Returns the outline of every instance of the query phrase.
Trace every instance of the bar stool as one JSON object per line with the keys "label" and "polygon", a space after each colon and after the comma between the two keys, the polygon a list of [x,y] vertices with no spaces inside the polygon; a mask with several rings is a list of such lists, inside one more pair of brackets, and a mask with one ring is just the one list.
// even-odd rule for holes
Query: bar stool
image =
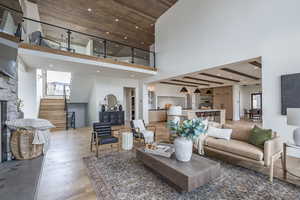
{"label": "bar stool", "polygon": [[214,111],[214,121],[216,122],[220,121],[219,116],[220,118],[220,112],[218,111]]}

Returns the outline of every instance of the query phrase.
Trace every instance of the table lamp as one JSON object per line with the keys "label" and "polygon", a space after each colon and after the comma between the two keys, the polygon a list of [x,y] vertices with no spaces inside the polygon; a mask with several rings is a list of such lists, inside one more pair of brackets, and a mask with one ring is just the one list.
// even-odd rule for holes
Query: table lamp
{"label": "table lamp", "polygon": [[293,133],[293,137],[295,145],[300,146],[300,115],[300,108],[287,108],[287,124],[290,125],[299,127],[295,129]]}

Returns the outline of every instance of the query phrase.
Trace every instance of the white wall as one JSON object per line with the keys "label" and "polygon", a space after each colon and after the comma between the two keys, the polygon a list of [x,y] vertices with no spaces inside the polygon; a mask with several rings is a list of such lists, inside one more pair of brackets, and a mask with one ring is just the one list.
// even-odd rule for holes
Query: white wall
{"label": "white wall", "polygon": [[[154,89],[155,97],[156,106],[155,104],[156,109],[159,106],[157,105],[164,104],[159,102],[159,98],[157,97],[178,97],[185,98],[185,106],[187,105],[186,98],[187,95],[183,93],[180,93],[180,91],[182,88],[182,86],[177,86],[162,84],[150,84],[150,88],[151,87]],[[193,93],[196,88],[192,87],[186,87],[191,95],[192,97],[190,98],[193,98],[194,94]],[[177,102],[176,100],[175,104]]]}
{"label": "white wall", "polygon": [[240,86],[240,116],[243,117],[244,115],[244,109],[251,109],[251,94],[255,93],[259,93],[263,91],[262,90],[261,85],[249,85],[247,86]]}
{"label": "white wall", "polygon": [[94,76],[84,75],[77,73],[72,73],[71,77],[71,87],[70,102],[77,103],[85,103],[89,102],[89,96],[93,87],[94,81]]}
{"label": "white wall", "polygon": [[95,122],[99,121],[98,116],[99,106],[97,102],[96,93],[96,86],[95,81],[90,91],[88,106],[88,121],[89,125],[92,125],[93,122]]}
{"label": "white wall", "polygon": [[[104,102],[104,98],[109,94],[112,94],[116,96],[119,103],[125,108],[124,89],[124,87],[133,88],[135,88],[136,93],[136,97],[139,97],[139,81],[135,79],[127,79],[108,77],[100,76],[96,76],[94,81],[94,85],[89,98],[89,122],[91,125],[93,121],[98,121],[98,113],[100,110],[99,104]],[[139,98],[136,98],[136,112],[135,110],[136,116],[134,117],[138,118],[139,112]]]}
{"label": "white wall", "polygon": [[37,118],[38,116],[38,110],[37,103],[38,105],[37,98],[37,92],[36,69],[34,68],[27,67],[23,62],[19,60],[18,65],[18,98],[22,99],[24,104],[23,110],[25,119],[26,118]]}
{"label": "white wall", "polygon": [[[27,0],[20,0],[23,12],[25,17],[26,17],[40,21],[39,11],[38,9],[38,5]],[[41,31],[42,33],[42,27],[40,23],[33,22],[25,19],[24,24],[26,30],[26,34],[28,35],[35,31]]]}
{"label": "white wall", "polygon": [[159,69],[159,75],[147,80],[148,82],[196,71],[203,69],[257,57],[262,56],[262,62],[263,66],[262,73],[263,106],[263,115],[264,127],[271,128],[276,131],[286,140],[292,140],[292,127],[286,126],[286,117],[280,115],[280,75],[288,73],[300,73],[300,37],[299,14],[300,0],[267,0],[263,1],[259,0],[228,0],[224,1],[214,0],[190,0],[188,1],[179,1],[159,19],[156,24],[156,39],[157,65]]}

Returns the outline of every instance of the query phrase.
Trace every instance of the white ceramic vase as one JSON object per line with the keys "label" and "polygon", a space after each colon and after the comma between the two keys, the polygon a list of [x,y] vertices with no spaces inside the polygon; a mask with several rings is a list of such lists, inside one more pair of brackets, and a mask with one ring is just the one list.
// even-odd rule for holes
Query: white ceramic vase
{"label": "white ceramic vase", "polygon": [[184,137],[178,137],[174,140],[175,152],[176,158],[178,161],[187,162],[191,160],[192,154],[193,144],[192,140],[190,140]]}

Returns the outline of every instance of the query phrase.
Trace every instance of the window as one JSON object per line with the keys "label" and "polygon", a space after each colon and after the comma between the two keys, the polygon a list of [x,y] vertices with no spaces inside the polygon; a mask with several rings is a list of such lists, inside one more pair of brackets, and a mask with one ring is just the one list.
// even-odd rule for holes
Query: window
{"label": "window", "polygon": [[66,95],[69,96],[70,94],[70,93],[71,73],[67,72],[48,71],[47,72],[47,83],[46,88],[47,96],[64,96],[64,90],[66,91]]}

